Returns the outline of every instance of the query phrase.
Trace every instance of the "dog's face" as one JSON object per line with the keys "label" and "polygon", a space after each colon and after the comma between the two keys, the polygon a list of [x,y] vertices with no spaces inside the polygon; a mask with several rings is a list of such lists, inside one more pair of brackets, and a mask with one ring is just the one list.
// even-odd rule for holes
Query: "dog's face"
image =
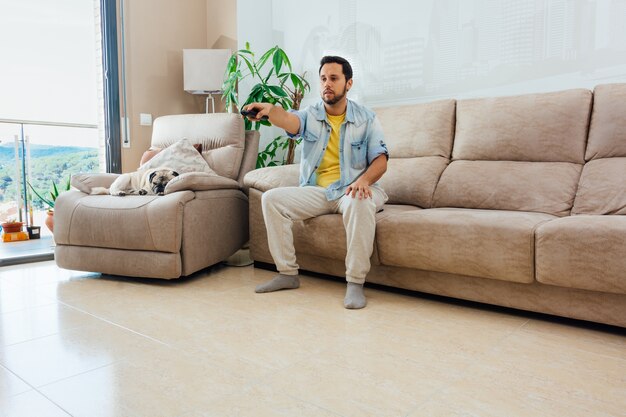
{"label": "dog's face", "polygon": [[150,173],[148,177],[148,186],[154,194],[163,195],[166,186],[171,180],[179,175],[176,171],[171,170],[167,169],[158,169]]}

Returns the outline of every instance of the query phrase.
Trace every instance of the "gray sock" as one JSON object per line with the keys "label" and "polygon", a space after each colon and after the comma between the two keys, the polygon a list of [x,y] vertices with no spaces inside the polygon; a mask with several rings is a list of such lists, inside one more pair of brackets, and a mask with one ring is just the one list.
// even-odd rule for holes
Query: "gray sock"
{"label": "gray sock", "polygon": [[344,300],[344,304],[345,308],[350,309],[360,309],[366,307],[366,299],[363,290],[363,284],[357,284],[352,282],[348,282],[347,285],[346,295]]}
{"label": "gray sock", "polygon": [[280,273],[271,280],[265,283],[258,285],[255,290],[256,293],[260,293],[271,292],[284,289],[297,289],[300,285],[298,275],[285,275]]}

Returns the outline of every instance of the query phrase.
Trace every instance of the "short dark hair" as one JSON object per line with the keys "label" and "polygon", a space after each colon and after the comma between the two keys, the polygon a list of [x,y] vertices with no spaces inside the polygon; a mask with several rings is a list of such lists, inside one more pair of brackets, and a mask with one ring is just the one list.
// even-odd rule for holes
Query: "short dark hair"
{"label": "short dark hair", "polygon": [[342,71],[346,79],[346,82],[352,78],[353,74],[352,68],[349,62],[344,58],[337,56],[324,56],[320,62],[320,67],[318,73],[321,73],[321,70],[324,65],[330,63],[336,63],[342,65]]}

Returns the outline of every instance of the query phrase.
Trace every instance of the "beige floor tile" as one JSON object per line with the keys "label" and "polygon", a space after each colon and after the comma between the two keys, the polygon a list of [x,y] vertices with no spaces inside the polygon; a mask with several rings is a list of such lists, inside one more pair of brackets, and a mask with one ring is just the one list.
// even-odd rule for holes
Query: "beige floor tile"
{"label": "beige floor tile", "polygon": [[481,407],[494,413],[508,411],[507,415],[537,415],[542,410],[551,410],[545,415],[616,415],[622,415],[626,407],[626,361],[581,350],[550,338],[544,338],[542,334],[534,334],[520,331],[511,336],[501,345],[495,349],[483,360],[474,364],[466,370],[467,377],[447,388],[444,397],[454,399],[460,408],[459,399],[471,398],[477,411]]}
{"label": "beige floor tile", "polygon": [[[31,267],[9,267],[0,271],[0,344],[14,343],[0,348],[0,373],[0,399],[11,398],[11,404],[59,406],[74,416],[190,417],[227,416],[449,416],[616,416],[626,407],[625,335],[532,319],[508,313],[366,288],[368,307],[359,311],[342,308],[346,282],[302,276],[300,289],[266,294],[254,294],[254,286],[271,278],[276,273],[260,269],[217,266],[182,280],[167,281],[106,276],[58,269],[51,261]],[[39,389],[42,396],[20,378]]]}
{"label": "beige floor tile", "polygon": [[547,398],[533,392],[522,390],[507,391],[483,387],[480,393],[473,389],[445,390],[409,414],[407,417],[500,417],[504,416],[525,417],[615,417],[621,414],[609,414],[599,410],[581,409],[563,399],[558,398],[558,393]]}
{"label": "beige floor tile", "polygon": [[88,277],[100,276],[99,274],[82,271],[77,271],[61,269],[57,267],[54,261],[47,261],[30,264],[26,269],[23,265],[16,265],[4,267],[0,273],[0,281],[3,281],[21,285],[26,285],[30,287]]}
{"label": "beige floor tile", "polygon": [[0,415],[3,417],[72,417],[68,413],[39,393],[33,390],[25,393],[14,396],[0,402]]}
{"label": "beige floor tile", "polygon": [[[526,317],[507,312],[495,311],[488,308],[481,308],[480,305],[475,306],[471,304],[465,305],[459,305],[452,302],[447,302],[445,298],[438,300],[434,300],[427,298],[411,297],[395,294],[387,293],[380,291],[382,297],[390,297],[389,302],[382,307],[385,310],[393,307],[393,311],[404,317],[396,321],[401,323],[410,324],[412,320],[425,320],[438,324],[447,325],[451,323],[460,327],[472,326],[478,328],[483,328],[508,334],[516,330],[529,320]],[[397,297],[401,302],[398,306],[394,306],[393,297]],[[410,298],[407,303],[406,298]]]}
{"label": "beige floor tile", "polygon": [[220,366],[200,356],[192,356],[170,348],[161,347],[141,355],[136,354],[123,361],[85,373],[40,388],[43,393],[65,409],[74,417],[119,417],[123,416],[142,417],[179,417],[210,406],[216,399],[245,387],[245,380],[236,376],[225,370]]}
{"label": "beige floor tile", "polygon": [[0,348],[0,363],[31,385],[38,387],[51,382],[104,366],[123,359],[134,352],[145,352],[155,347],[157,343],[138,334],[104,322],[97,322],[94,324],[70,330],[62,330],[56,334]]}
{"label": "beige floor tile", "polygon": [[72,308],[57,303],[39,307],[29,308],[8,313],[0,314],[0,344],[5,346],[55,334],[62,330],[69,330],[78,327],[95,323],[97,319],[87,314],[78,311]]}
{"label": "beige floor tile", "polygon": [[55,304],[56,302],[54,298],[38,292],[25,285],[14,284],[0,280],[0,314],[8,313],[25,309]]}
{"label": "beige floor tile", "polygon": [[611,356],[626,360],[626,332],[615,329],[614,333],[607,332],[606,330],[599,330],[587,327],[557,323],[543,320],[529,320],[521,329],[521,331],[534,337],[540,337],[541,339],[548,340],[556,346],[563,345],[573,348],[601,355]]}
{"label": "beige floor tile", "polygon": [[76,276],[69,280],[50,283],[45,283],[34,287],[35,291],[44,296],[72,305],[73,303],[89,297],[98,297],[104,299],[114,299],[125,296],[129,297],[133,295],[151,294],[150,287],[137,280],[121,277],[113,277],[97,275]]}
{"label": "beige floor tile", "polygon": [[4,367],[0,366],[0,404],[8,397],[22,393],[31,390],[32,388],[14,374]]}
{"label": "beige floor tile", "polygon": [[341,417],[340,415],[311,404],[296,399],[275,391],[265,386],[253,386],[236,393],[218,398],[209,405],[188,415],[181,417]]}
{"label": "beige floor tile", "polygon": [[378,417],[405,416],[409,411],[428,399],[445,381],[441,379],[441,374],[435,376],[427,369],[411,361],[394,357],[361,352],[362,347],[351,344],[341,356],[322,355],[313,357],[274,374],[262,382],[277,392],[282,392],[290,396],[344,416],[374,416]]}
{"label": "beige floor tile", "polygon": [[300,327],[286,316],[269,315],[260,313],[255,316],[249,316],[223,317],[222,322],[218,325],[211,326],[191,340],[196,346],[201,346],[206,350],[211,350],[219,352],[230,352],[247,361],[259,367],[276,370],[300,361],[319,351],[321,347],[316,343],[314,335],[310,334],[304,327]]}
{"label": "beige floor tile", "polygon": [[360,329],[356,326],[349,329],[342,335],[333,339],[319,338],[319,342],[325,348],[320,354],[325,357],[340,358],[344,359],[354,350],[376,356],[388,356],[400,361],[407,361],[419,369],[436,385],[446,384],[463,378],[468,367],[477,361],[481,361],[485,356],[485,352],[492,348],[492,344],[487,340],[477,340],[463,341],[453,329],[442,327],[437,328],[421,326],[413,328],[398,326],[380,326],[372,330]]}

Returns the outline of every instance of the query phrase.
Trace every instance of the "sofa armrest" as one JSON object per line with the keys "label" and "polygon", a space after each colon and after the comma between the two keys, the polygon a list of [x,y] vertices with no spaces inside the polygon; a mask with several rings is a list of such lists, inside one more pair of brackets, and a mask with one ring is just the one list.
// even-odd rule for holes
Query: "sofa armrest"
{"label": "sofa armrest", "polygon": [[244,186],[255,189],[264,192],[274,188],[290,186],[297,186],[299,182],[299,164],[290,164],[292,165],[276,166],[257,169],[248,173],[244,178]]}
{"label": "sofa armrest", "polygon": [[80,173],[71,175],[70,185],[84,193],[89,194],[91,193],[92,188],[97,187],[109,188],[111,185],[120,174],[104,173]]}
{"label": "sofa armrest", "polygon": [[239,189],[239,183],[232,179],[216,175],[203,172],[191,172],[187,173],[184,173],[171,180],[165,187],[164,194],[169,194],[175,192],[184,190],[197,191],[202,191],[218,189]]}

